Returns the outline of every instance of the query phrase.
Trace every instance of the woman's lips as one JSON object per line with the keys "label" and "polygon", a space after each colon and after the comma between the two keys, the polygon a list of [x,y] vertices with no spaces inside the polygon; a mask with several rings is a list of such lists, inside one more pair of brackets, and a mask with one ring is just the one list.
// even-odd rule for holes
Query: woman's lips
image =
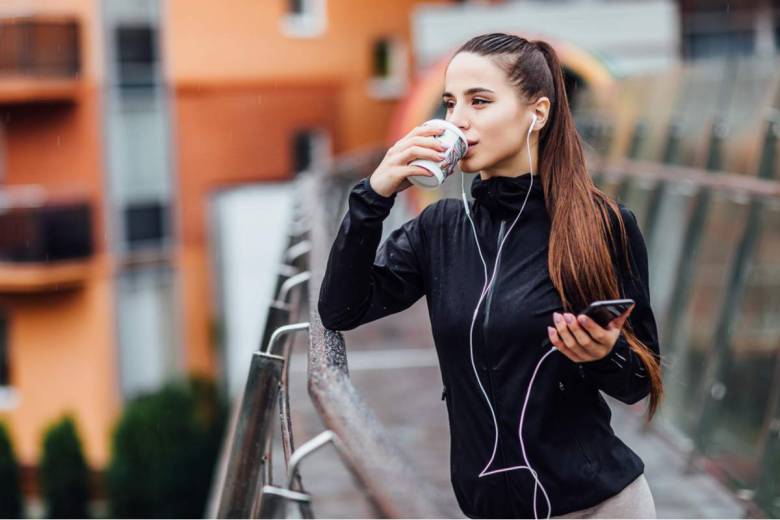
{"label": "woman's lips", "polygon": [[478,143],[474,143],[469,145],[467,152],[464,157],[469,157],[473,154],[472,150],[476,147]]}

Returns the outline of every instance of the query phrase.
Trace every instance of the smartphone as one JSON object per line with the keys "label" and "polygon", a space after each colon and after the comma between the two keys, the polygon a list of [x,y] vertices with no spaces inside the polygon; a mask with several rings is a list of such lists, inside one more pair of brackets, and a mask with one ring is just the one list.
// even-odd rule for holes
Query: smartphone
{"label": "smartphone", "polygon": [[611,300],[594,301],[584,310],[580,313],[587,315],[602,327],[606,328],[609,322],[620,315],[635,303],[633,299],[617,299]]}

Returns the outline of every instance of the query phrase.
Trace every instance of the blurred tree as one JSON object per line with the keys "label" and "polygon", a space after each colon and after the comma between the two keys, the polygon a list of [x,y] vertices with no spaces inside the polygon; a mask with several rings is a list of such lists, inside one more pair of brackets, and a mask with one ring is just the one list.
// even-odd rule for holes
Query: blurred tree
{"label": "blurred tree", "polygon": [[74,419],[68,414],[53,424],[44,433],[42,459],[39,465],[40,481],[48,518],[88,518],[89,486],[89,473]]}
{"label": "blurred tree", "polygon": [[227,407],[211,380],[198,376],[192,376],[185,382],[169,383],[159,391],[137,397],[127,405],[114,431],[112,447],[112,456],[107,473],[107,486],[109,497],[109,514],[114,517],[153,518],[199,518],[203,516],[227,414]]}
{"label": "blurred tree", "polygon": [[24,516],[24,503],[20,485],[19,468],[8,431],[5,423],[0,422],[0,518],[19,518]]}

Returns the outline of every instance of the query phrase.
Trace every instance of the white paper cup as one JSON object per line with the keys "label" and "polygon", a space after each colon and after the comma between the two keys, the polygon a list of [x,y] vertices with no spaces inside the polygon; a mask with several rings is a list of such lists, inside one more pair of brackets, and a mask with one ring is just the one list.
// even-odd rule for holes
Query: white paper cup
{"label": "white paper cup", "polygon": [[443,183],[445,179],[453,173],[456,165],[468,151],[468,143],[464,134],[457,126],[443,119],[434,119],[424,122],[421,126],[432,126],[446,129],[444,134],[432,137],[448,148],[443,152],[446,158],[439,162],[423,159],[417,159],[408,164],[422,167],[431,172],[434,176],[414,175],[406,177],[410,182],[424,189],[436,189]]}

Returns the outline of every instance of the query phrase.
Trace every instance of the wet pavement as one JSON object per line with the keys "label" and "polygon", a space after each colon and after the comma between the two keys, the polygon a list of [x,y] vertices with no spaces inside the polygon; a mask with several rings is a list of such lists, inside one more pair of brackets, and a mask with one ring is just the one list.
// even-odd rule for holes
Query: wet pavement
{"label": "wet pavement", "polygon": [[[444,505],[452,517],[465,518],[459,510],[449,480],[449,434],[445,403],[441,398],[442,386],[424,299],[405,311],[343,333],[347,346],[350,376],[356,388],[420,473],[450,500]],[[745,508],[737,498],[708,473],[695,469],[686,471],[685,455],[669,438],[642,428],[645,401],[630,406],[607,397],[613,412],[612,426],[620,438],[640,455],[645,462],[645,473],[653,493],[659,518],[745,518]],[[332,447],[328,446],[305,459],[302,465],[303,485],[312,496],[315,516],[323,518],[377,518],[357,483]],[[299,445],[325,429],[309,399],[306,389],[306,362],[302,335],[296,335],[290,378],[295,444]],[[281,450],[274,453],[275,482],[283,482]],[[275,430],[277,448],[279,428]]]}

